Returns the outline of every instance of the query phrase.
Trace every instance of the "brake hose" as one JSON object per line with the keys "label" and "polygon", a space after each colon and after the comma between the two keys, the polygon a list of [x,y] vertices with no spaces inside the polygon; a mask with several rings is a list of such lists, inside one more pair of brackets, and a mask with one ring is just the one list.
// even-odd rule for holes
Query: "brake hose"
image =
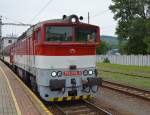
{"label": "brake hose", "polygon": [[97,84],[97,87],[95,91],[93,89],[91,85],[90,88],[93,93],[96,93],[98,91],[99,87]]}
{"label": "brake hose", "polygon": [[[83,89],[84,92],[89,93],[90,91],[90,87],[85,87],[87,88]],[[88,91],[85,89],[88,88]]]}

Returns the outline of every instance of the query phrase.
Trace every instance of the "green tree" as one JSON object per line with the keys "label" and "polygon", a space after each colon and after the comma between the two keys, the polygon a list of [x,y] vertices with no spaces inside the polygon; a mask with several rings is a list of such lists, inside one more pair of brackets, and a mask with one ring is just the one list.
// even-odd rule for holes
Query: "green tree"
{"label": "green tree", "polygon": [[104,41],[101,40],[100,44],[101,45],[96,48],[96,53],[99,54],[106,54],[108,52],[109,48],[109,44]]}
{"label": "green tree", "polygon": [[116,29],[116,33],[118,36],[120,42],[124,40],[122,39],[127,39],[127,43],[124,47],[127,54],[145,54],[149,53],[150,46],[147,42],[149,41],[150,37],[148,37],[150,34],[149,28],[150,28],[149,24],[150,10],[150,0],[112,0],[113,4],[108,8],[114,13],[114,19],[118,21],[118,26]]}
{"label": "green tree", "polygon": [[146,25],[147,30],[148,34],[149,35],[145,37],[144,41],[147,46],[147,53],[149,53],[150,55],[150,19],[148,19]]}

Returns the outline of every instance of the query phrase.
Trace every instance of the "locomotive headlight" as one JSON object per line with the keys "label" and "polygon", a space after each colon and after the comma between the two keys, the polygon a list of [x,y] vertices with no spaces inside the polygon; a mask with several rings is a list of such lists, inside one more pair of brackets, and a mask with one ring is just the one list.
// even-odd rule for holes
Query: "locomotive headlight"
{"label": "locomotive headlight", "polygon": [[89,70],[88,74],[89,72],[89,75],[91,75],[93,74],[93,70]]}
{"label": "locomotive headlight", "polygon": [[88,74],[88,70],[84,70],[83,73],[84,76],[87,76]]}
{"label": "locomotive headlight", "polygon": [[62,72],[60,71],[58,71],[57,74],[58,77],[61,77],[62,76]]}
{"label": "locomotive headlight", "polygon": [[76,18],[72,18],[71,21],[73,23],[77,22],[76,21]]}
{"label": "locomotive headlight", "polygon": [[52,77],[55,77],[57,74],[54,70],[51,74]]}

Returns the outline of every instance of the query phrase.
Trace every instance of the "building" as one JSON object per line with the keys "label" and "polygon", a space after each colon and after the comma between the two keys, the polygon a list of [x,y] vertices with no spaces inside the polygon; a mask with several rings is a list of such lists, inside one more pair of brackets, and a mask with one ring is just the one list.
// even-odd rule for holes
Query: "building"
{"label": "building", "polygon": [[17,41],[17,37],[2,37],[0,40],[0,49],[3,49],[8,46],[12,44]]}

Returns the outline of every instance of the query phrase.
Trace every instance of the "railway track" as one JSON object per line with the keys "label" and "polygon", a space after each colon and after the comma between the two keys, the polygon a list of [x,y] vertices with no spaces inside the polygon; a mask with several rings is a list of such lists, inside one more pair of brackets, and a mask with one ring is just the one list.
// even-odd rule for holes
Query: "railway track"
{"label": "railway track", "polygon": [[102,109],[91,103],[87,101],[75,101],[73,102],[63,102],[55,104],[52,104],[52,106],[48,106],[49,109],[56,115],[110,115],[112,114]]}
{"label": "railway track", "polygon": [[103,80],[102,87],[108,88],[114,90],[121,92],[126,94],[135,96],[139,98],[141,98],[145,100],[149,100],[150,102],[150,91],[145,90],[137,88],[130,86],[125,85],[113,82]]}

